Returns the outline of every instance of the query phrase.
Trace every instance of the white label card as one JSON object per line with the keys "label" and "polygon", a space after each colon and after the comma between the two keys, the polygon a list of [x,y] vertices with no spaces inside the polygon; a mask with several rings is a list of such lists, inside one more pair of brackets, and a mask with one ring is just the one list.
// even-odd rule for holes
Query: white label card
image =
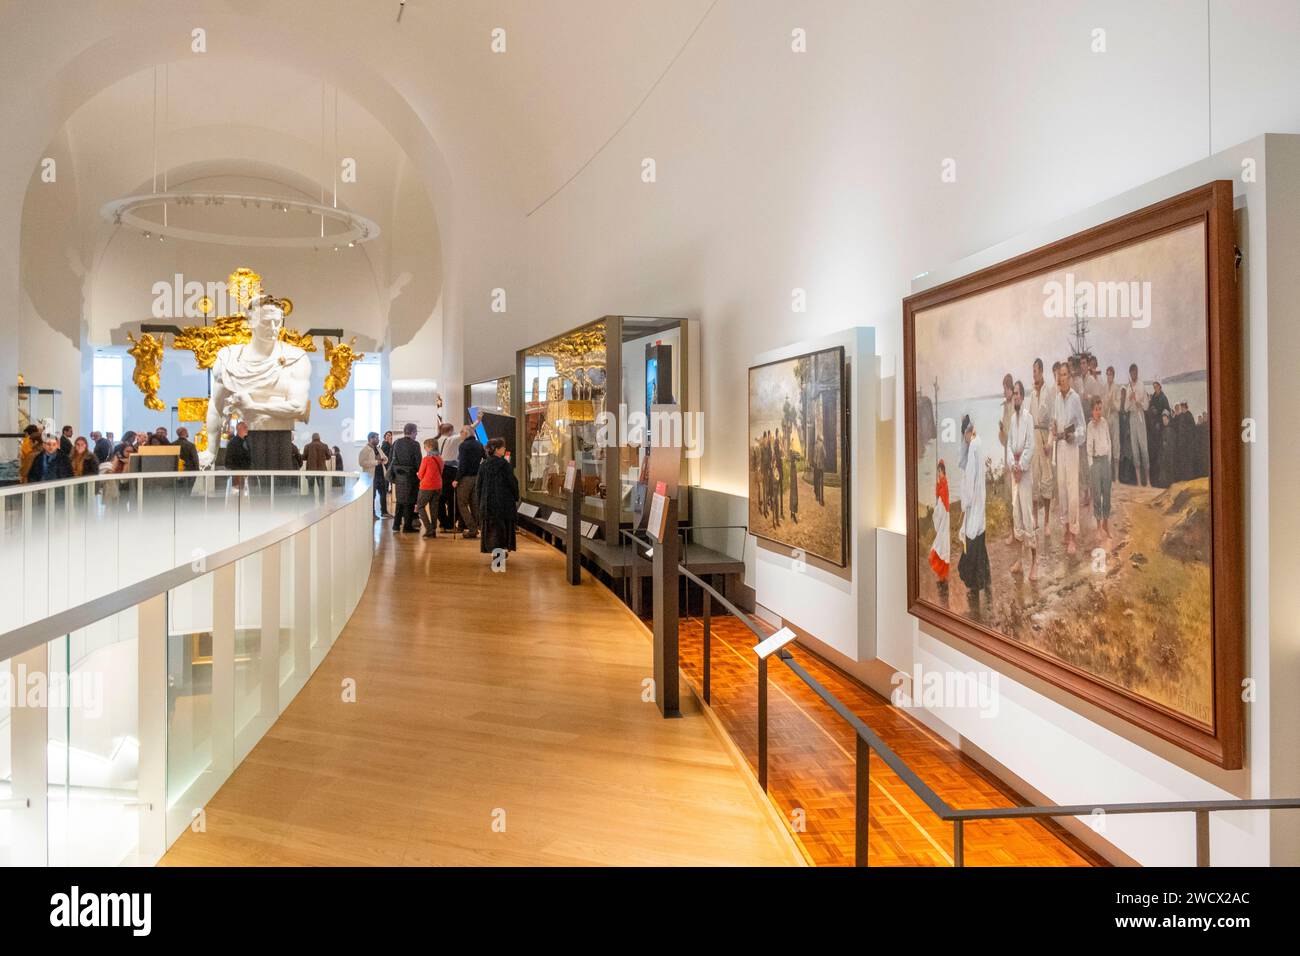
{"label": "white label card", "polygon": [[796,639],[797,635],[788,627],[782,627],[781,629],[755,646],[753,650],[760,659],[766,659]]}

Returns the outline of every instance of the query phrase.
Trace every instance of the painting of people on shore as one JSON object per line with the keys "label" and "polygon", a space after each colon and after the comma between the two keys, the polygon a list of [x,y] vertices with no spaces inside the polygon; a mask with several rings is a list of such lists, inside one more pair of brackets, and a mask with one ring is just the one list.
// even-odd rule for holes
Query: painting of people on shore
{"label": "painting of people on shore", "polygon": [[843,567],[847,565],[845,521],[847,513],[847,462],[844,431],[844,349],[836,347],[749,369],[749,530],[752,534]]}
{"label": "painting of people on shore", "polygon": [[914,480],[919,598],[1106,684],[1203,725],[1213,726],[1215,698],[1212,595],[1211,438],[1205,223],[1197,221],[1054,269],[914,312]]}

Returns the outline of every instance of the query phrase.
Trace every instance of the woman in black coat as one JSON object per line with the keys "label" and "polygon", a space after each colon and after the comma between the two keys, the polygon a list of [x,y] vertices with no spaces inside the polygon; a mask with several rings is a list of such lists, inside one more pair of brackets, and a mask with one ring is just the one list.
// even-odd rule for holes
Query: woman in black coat
{"label": "woman in black coat", "polygon": [[480,551],[489,554],[499,550],[516,551],[515,518],[519,493],[517,479],[510,461],[505,456],[505,441],[501,438],[492,438],[486,446],[487,456],[480,466],[475,491],[479,500],[480,530]]}

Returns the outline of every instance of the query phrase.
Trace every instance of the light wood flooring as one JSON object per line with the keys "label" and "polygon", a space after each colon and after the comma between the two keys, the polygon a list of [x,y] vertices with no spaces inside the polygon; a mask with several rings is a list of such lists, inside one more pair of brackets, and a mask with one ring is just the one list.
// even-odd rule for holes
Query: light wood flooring
{"label": "light wood flooring", "polygon": [[[564,584],[561,554],[522,533],[506,574],[492,573],[475,540],[392,533],[384,522],[369,584],[353,618],[308,684],[206,807],[206,832],[186,832],[165,855],[163,865],[784,865],[801,861],[799,854],[704,715],[664,721],[653,703],[642,701],[642,681],[652,673],[650,646],[643,627],[615,597],[586,573],[579,588]],[[357,702],[344,703],[340,685],[346,677],[356,679]]]}

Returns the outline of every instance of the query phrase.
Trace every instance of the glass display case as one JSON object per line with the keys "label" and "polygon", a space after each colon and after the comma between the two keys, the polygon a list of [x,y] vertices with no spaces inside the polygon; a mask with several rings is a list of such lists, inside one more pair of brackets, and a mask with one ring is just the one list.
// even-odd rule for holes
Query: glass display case
{"label": "glass display case", "polygon": [[47,425],[51,423],[57,426],[62,420],[60,415],[61,395],[60,390],[21,385],[17,387],[18,409],[18,431],[22,433],[30,424]]}
{"label": "glass display case", "polygon": [[[630,316],[608,316],[518,352],[517,367],[520,454],[518,464],[521,493],[525,500],[559,509],[566,507],[562,484],[568,460],[575,460],[582,489],[584,519],[596,522],[607,541],[617,536],[608,530],[633,524],[646,496],[646,471],[650,437],[645,427],[654,405],[676,406],[684,419],[691,418],[686,434],[694,435],[697,383],[693,382],[690,358],[698,324],[691,319]],[[694,483],[698,455],[683,456],[681,485]],[[683,494],[678,502],[682,521],[688,517],[688,502]]]}
{"label": "glass display case", "polygon": [[0,433],[0,487],[19,483],[20,451],[25,436],[21,433]]}
{"label": "glass display case", "polygon": [[464,406],[468,417],[470,409],[475,408],[503,415],[515,415],[512,407],[515,375],[507,375],[467,385],[464,389]]}
{"label": "glass display case", "polygon": [[607,488],[606,448],[597,438],[597,415],[606,408],[607,364],[609,323],[603,319],[519,352],[518,381],[522,383],[520,426],[522,430],[519,461],[521,491],[528,500],[563,509],[563,479],[568,460],[575,460],[583,492],[583,515],[591,520],[604,520]]}

